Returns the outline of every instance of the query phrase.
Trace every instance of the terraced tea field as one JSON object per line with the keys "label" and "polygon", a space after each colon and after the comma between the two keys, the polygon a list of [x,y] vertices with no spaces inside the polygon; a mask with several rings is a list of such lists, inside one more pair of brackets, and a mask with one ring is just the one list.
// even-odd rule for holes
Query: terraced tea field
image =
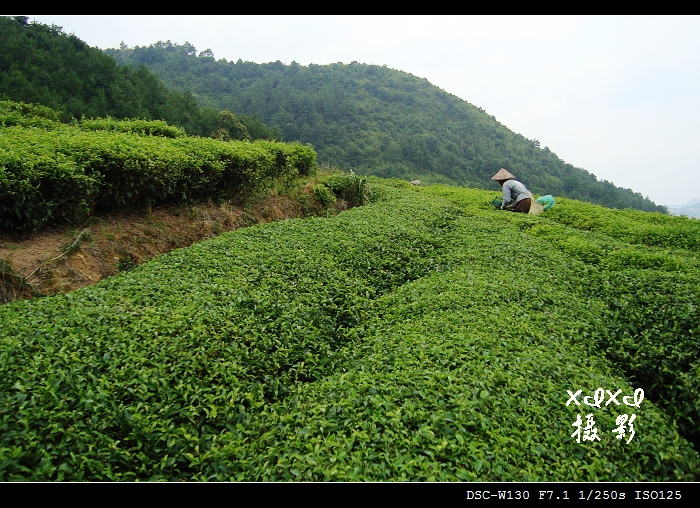
{"label": "terraced tea field", "polygon": [[698,221],[639,212],[615,211],[564,199],[536,218],[494,210],[489,203],[498,193],[447,187],[412,188],[398,181],[372,179],[373,202],[332,217],[288,220],[238,230],[167,254],[124,273],[73,293],[9,304],[0,308],[0,480],[186,480],[596,481],[660,480],[697,481],[700,476],[697,433],[700,404],[698,345]]}

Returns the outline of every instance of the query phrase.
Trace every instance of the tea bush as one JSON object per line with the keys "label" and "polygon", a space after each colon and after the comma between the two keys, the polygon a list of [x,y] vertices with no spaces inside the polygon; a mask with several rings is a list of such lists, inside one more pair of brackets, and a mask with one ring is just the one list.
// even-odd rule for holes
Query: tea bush
{"label": "tea bush", "polygon": [[[15,126],[0,130],[0,225],[7,229],[37,230],[52,223],[78,221],[94,210],[109,210],[120,207],[161,202],[230,197],[237,194],[256,192],[267,187],[277,178],[307,175],[315,167],[316,155],[312,148],[298,143],[282,143],[266,141],[249,142],[245,141],[224,142],[207,138],[146,136],[115,130],[83,131],[75,127],[57,126],[54,130],[32,129]],[[134,121],[96,120],[125,126],[127,130],[137,128]],[[158,122],[144,122],[151,126]]]}
{"label": "tea bush", "polygon": [[48,107],[35,104],[30,104],[6,100],[0,100],[0,127],[21,126],[35,128],[51,129],[60,126],[60,114],[52,109]]}
{"label": "tea bush", "polygon": [[364,205],[370,201],[371,190],[367,183],[367,177],[360,176],[351,171],[347,173],[339,172],[335,172],[330,174],[325,178],[323,183],[339,198],[344,200],[351,207]]}
{"label": "tea bush", "polygon": [[105,118],[83,119],[77,124],[81,130],[90,131],[98,131],[103,130],[117,132],[123,132],[151,136],[159,136],[171,138],[177,138],[186,136],[184,129],[169,125],[164,120],[128,119],[122,119],[118,120],[110,117]]}

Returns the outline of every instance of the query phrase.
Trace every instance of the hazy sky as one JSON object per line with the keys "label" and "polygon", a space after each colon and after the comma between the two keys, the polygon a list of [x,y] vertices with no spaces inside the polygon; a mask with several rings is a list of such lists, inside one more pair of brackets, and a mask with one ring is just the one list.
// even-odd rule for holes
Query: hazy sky
{"label": "hazy sky", "polygon": [[416,75],[484,110],[512,130],[530,139],[537,139],[564,160],[620,187],[631,188],[659,204],[680,205],[700,195],[700,16],[219,16],[29,16],[31,20],[61,26],[90,45],[103,49],[117,47],[122,41],[129,46],[147,46],[160,40],[192,44],[200,51],[211,48],[216,59],[311,64],[350,62],[384,65]]}

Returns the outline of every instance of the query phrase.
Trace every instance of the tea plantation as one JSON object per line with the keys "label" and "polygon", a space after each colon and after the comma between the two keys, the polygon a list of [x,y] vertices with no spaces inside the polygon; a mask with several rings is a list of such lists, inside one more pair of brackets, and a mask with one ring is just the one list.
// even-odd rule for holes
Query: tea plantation
{"label": "tea plantation", "polygon": [[[170,253],[96,285],[69,294],[8,304],[0,308],[0,480],[469,481],[699,481],[698,426],[700,415],[699,309],[700,222],[686,218],[613,210],[561,198],[553,209],[535,217],[494,210],[489,203],[499,193],[439,186],[417,189],[398,181],[370,179],[373,201],[332,217],[284,221],[238,230]],[[596,408],[585,404],[600,388],[609,392]],[[644,399],[633,401],[634,390],[642,388]]]}

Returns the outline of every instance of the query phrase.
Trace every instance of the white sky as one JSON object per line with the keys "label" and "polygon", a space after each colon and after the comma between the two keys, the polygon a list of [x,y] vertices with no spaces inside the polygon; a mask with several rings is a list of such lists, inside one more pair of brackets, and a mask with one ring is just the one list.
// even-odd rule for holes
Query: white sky
{"label": "white sky", "polygon": [[190,16],[36,16],[29,20],[61,26],[92,46],[103,49],[117,47],[122,41],[129,46],[147,46],[159,40],[193,44],[199,51],[211,48],[216,59],[239,60],[261,63],[279,60],[288,65],[293,60],[302,65],[352,62],[385,65],[420,77],[486,111],[510,129],[549,147],[563,160],[624,188],[631,188],[659,204],[681,205],[700,195],[700,16],[234,16],[212,15]]}

